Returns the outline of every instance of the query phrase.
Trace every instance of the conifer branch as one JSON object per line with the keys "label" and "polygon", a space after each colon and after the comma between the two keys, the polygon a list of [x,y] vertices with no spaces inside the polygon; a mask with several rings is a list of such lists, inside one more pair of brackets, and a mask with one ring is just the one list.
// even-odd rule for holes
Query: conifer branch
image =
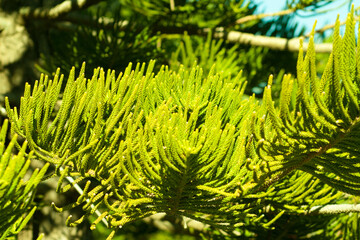
{"label": "conifer branch", "polygon": [[[90,78],[85,77],[85,63],[75,78],[75,67],[71,71],[62,94],[63,77],[58,69],[52,80],[43,74],[32,88],[27,83],[19,108],[11,108],[7,97],[5,104],[11,123],[11,132],[25,138],[34,154],[57,167],[55,173],[59,176],[58,191],[65,192],[90,178],[95,179],[97,184],[92,188],[88,180],[76,201],[65,207],[52,206],[59,211],[82,205],[86,214],[76,221],[67,220],[68,225],[75,226],[102,205],[107,209],[92,223],[92,229],[105,218],[110,227],[117,229],[128,223],[159,213],[164,213],[173,218],[189,218],[225,231],[231,231],[249,222],[259,227],[267,228],[286,212],[302,214],[310,209],[306,214],[358,211],[358,205],[328,205],[345,192],[355,195],[360,195],[359,152],[357,144],[360,140],[359,73],[359,46],[355,40],[353,11],[348,17],[345,35],[341,38],[337,19],[332,53],[321,79],[317,74],[313,29],[305,57],[302,37],[300,41],[296,80],[287,74],[283,79],[278,108],[272,97],[273,75],[269,77],[261,105],[255,98],[243,95],[246,83],[240,72],[236,77],[225,77],[215,66],[206,73],[197,65],[189,69],[180,66],[176,72],[163,65],[155,75],[154,70],[155,61],[151,61],[148,67],[139,64],[133,69],[131,63],[117,78],[114,71],[105,71],[101,68],[96,68]],[[250,42],[251,36],[247,35],[239,36],[231,32],[236,41]],[[195,55],[190,41],[179,50]],[[213,58],[217,51],[211,55],[204,50],[203,59]],[[225,32],[214,34],[220,38],[228,38]],[[71,183],[63,187],[63,179],[67,179]],[[220,62],[221,68],[228,64],[224,61]],[[208,51],[211,35],[206,45]],[[61,100],[60,108],[54,107]],[[11,147],[17,146],[14,139]],[[264,218],[267,213],[272,219]],[[205,34],[195,31],[191,34]],[[288,43],[284,46],[289,50]]]}
{"label": "conifer branch", "polygon": [[[247,45],[263,47],[269,48],[274,50],[285,51],[298,52],[300,47],[299,40],[301,38],[295,38],[289,39],[285,38],[262,36],[244,32],[234,31],[225,32],[223,28],[220,27],[215,30],[213,38],[223,39],[229,42]],[[116,25],[120,31],[121,30],[128,25],[128,21],[119,21],[117,22],[111,18],[104,17],[97,19],[92,19],[73,14],[61,17],[59,22],[52,24],[58,28],[69,31],[75,31],[77,25],[85,25],[91,27],[100,27],[107,29],[111,29]],[[161,32],[163,38],[172,37],[172,34],[183,34],[185,30],[192,35],[206,35],[211,30],[207,28],[200,29],[194,28],[187,28],[156,26],[155,24],[153,32]],[[330,53],[332,50],[332,44],[328,43],[321,43],[315,45],[316,52],[323,53]],[[48,13],[40,13],[43,11],[36,10],[34,14],[34,18],[58,18],[56,17],[50,17],[51,13],[49,11],[49,17],[46,17]],[[252,15],[239,19],[243,22],[253,20],[257,15]],[[326,28],[317,31],[322,32],[334,26],[329,24]],[[307,51],[308,44],[304,42],[304,51]],[[24,12],[24,17],[28,14]],[[309,37],[308,33],[305,37]]]}
{"label": "conifer branch", "polygon": [[[356,55],[358,47],[355,42],[355,33],[354,8],[348,16],[344,38],[340,37],[340,22],[337,18],[334,36],[334,48],[320,82],[316,74],[315,49],[313,31],[309,43],[308,51],[305,57],[303,55],[302,42],[301,40],[297,69],[297,90],[293,93],[292,108],[287,92],[293,92],[294,82],[285,83],[281,93],[280,102],[293,110],[284,110],[282,114],[275,107],[271,95],[272,76],[264,92],[264,106],[267,110],[268,121],[271,122],[272,128],[265,138],[254,132],[260,147],[269,156],[268,161],[277,166],[276,162],[283,167],[278,167],[264,183],[265,188],[278,181],[296,169],[300,169],[316,177],[322,181],[338,190],[355,195],[359,194],[360,189],[358,184],[359,178],[357,161],[359,153],[353,142],[358,134],[359,116],[358,95],[356,95],[359,89],[355,74],[359,67],[359,59]],[[267,159],[262,152],[263,160]],[[341,156],[340,152],[346,153]],[[284,78],[284,82],[289,81]]]}
{"label": "conifer branch", "polygon": [[[0,129],[0,211],[1,215],[0,222],[0,239],[7,239],[19,233],[29,221],[37,208],[38,207],[32,205],[35,194],[35,189],[42,180],[49,166],[48,162],[40,169],[36,168],[31,174],[30,176],[25,176],[29,168],[33,152],[26,154],[27,146],[26,140],[21,147],[18,143],[16,133],[12,138],[10,142],[6,145],[8,124],[8,119],[5,119]],[[13,154],[16,145],[19,149],[18,154]]]}
{"label": "conifer branch", "polygon": [[[79,194],[79,195],[83,195],[84,193],[83,189],[79,186],[75,180],[70,176],[65,176],[65,177],[69,183],[73,184],[74,188]],[[103,216],[101,219],[101,220],[107,228],[109,225],[107,221]],[[90,205],[91,209],[94,209],[95,207],[96,206],[92,203],[90,203],[90,199],[88,198],[86,198],[86,202],[92,204]],[[102,214],[97,208],[94,213],[98,216],[96,217],[101,217]],[[60,171],[62,171],[64,170],[63,167],[59,167]]]}

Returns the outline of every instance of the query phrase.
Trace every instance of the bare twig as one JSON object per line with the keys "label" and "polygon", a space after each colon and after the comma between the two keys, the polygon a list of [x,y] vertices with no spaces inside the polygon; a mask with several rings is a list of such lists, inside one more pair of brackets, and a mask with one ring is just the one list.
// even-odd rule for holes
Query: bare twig
{"label": "bare twig", "polygon": [[174,11],[175,7],[175,3],[174,0],[170,0],[170,10],[173,11]]}
{"label": "bare twig", "polygon": [[236,24],[241,24],[246,22],[254,20],[259,20],[268,17],[281,16],[289,14],[294,12],[298,9],[295,8],[290,9],[284,10],[278,12],[272,13],[268,13],[253,15],[249,15],[241,18],[235,21]]}
{"label": "bare twig", "polygon": [[306,214],[334,214],[345,213],[356,212],[360,212],[360,204],[328,204],[330,205],[319,206],[315,206],[306,212]]}
{"label": "bare twig", "polygon": [[20,12],[23,17],[37,19],[56,19],[65,15],[73,11],[82,9],[88,7],[88,6],[96,4],[103,0],[66,0],[61,3],[49,9],[44,8],[40,8],[32,9],[28,7],[24,8],[21,9]]}
{"label": "bare twig", "polygon": [[4,107],[0,105],[0,116],[3,117],[7,117],[7,113],[5,108]]}
{"label": "bare twig", "polygon": [[[246,44],[246,45],[266,47],[274,50],[289,51],[295,52],[299,51],[300,45],[300,38],[294,38],[290,39],[275,37],[271,37],[255,35],[253,34],[234,31],[231,31],[227,33],[221,32],[216,32],[214,35],[215,38],[223,38],[228,41],[234,43]],[[321,53],[330,53],[332,50],[332,44],[328,43],[323,43],[319,44],[315,44],[315,51]],[[304,42],[303,47],[304,51],[307,51],[308,44]]]}
{"label": "bare twig", "polygon": [[[335,23],[333,24],[329,24],[321,28],[322,29],[315,30],[315,33],[322,33],[326,31],[327,30],[333,29],[335,27]],[[340,23],[340,27],[341,26],[346,24],[346,21],[344,21]],[[357,22],[360,18],[360,17],[356,16],[354,17]],[[310,32],[306,34],[305,37],[309,37],[311,34],[311,32]]]}

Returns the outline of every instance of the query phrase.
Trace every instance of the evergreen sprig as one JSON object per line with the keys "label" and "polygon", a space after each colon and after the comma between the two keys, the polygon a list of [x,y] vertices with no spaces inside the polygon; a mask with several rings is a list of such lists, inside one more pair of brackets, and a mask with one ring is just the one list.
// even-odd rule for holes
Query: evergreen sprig
{"label": "evergreen sprig", "polygon": [[[359,196],[359,152],[357,147],[359,132],[359,100],[360,44],[355,44],[353,9],[348,18],[346,31],[343,39],[339,34],[339,19],[335,29],[334,48],[322,77],[316,75],[314,40],[311,36],[306,57],[300,49],[297,68],[297,80],[286,74],[283,79],[279,105],[274,104],[271,93],[272,75],[264,91],[264,97],[261,105],[253,96],[247,97],[243,95],[246,83],[240,72],[236,77],[226,76],[217,72],[215,65],[206,75],[198,65],[190,69],[182,67],[176,72],[163,65],[158,73],[153,72],[155,62],[151,61],[148,66],[137,64],[134,70],[131,64],[116,77],[114,71],[97,68],[90,79],[85,78],[85,63],[76,78],[74,67],[71,71],[62,94],[63,77],[58,70],[52,80],[43,75],[33,86],[26,84],[19,111],[11,108],[6,98],[6,107],[11,123],[11,131],[26,139],[35,156],[55,166],[55,172],[59,177],[58,192],[66,192],[78,183],[86,181],[85,188],[75,202],[63,207],[52,205],[54,209],[61,211],[81,205],[86,214],[77,220],[67,219],[68,226],[75,226],[99,209],[103,212],[91,225],[93,230],[103,217],[109,222],[109,227],[114,229],[109,238],[125,224],[161,212],[176,218],[188,217],[216,227],[233,234],[233,230],[245,226],[254,225],[268,228],[285,213],[306,214],[314,207],[331,203],[345,192]],[[76,179],[67,186],[64,181],[68,175]],[[22,149],[14,139],[13,144]]]}
{"label": "evergreen sprig", "polygon": [[26,152],[27,148],[27,142],[24,143],[19,151],[15,156],[13,153],[17,138],[16,134],[7,146],[6,139],[8,124],[8,120],[5,120],[0,131],[0,191],[0,240],[6,239],[19,233],[26,225],[36,210],[36,206],[33,205],[33,201],[35,194],[36,187],[41,181],[49,166],[48,162],[40,169],[35,169],[28,180],[24,180],[29,176],[25,176],[30,165],[31,159],[33,155],[31,151],[28,155]]}
{"label": "evergreen sprig", "polygon": [[258,121],[269,121],[272,125],[262,133],[259,128],[255,128],[254,133],[255,138],[258,143],[258,150],[265,160],[274,167],[265,185],[269,186],[295,169],[300,169],[315,176],[325,183],[343,192],[359,195],[359,167],[357,159],[360,153],[357,146],[359,131],[359,77],[355,75],[360,71],[359,66],[359,43],[356,48],[354,27],[355,23],[352,10],[348,17],[345,34],[343,38],[339,35],[340,22],[337,18],[334,38],[333,51],[330,56],[327,65],[321,78],[317,76],[316,69],[313,35],[310,39],[308,51],[304,59],[302,50],[300,50],[297,68],[297,81],[292,80],[289,76],[285,77],[282,84],[282,90],[280,98],[280,111],[275,109],[271,96],[271,76],[269,80],[269,85],[265,88],[264,103],[266,107],[266,119]]}

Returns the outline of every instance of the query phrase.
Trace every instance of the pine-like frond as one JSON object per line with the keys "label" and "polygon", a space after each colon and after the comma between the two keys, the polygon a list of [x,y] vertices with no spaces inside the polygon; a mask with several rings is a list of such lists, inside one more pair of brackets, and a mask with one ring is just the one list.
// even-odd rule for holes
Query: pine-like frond
{"label": "pine-like frond", "polygon": [[8,125],[8,120],[5,120],[1,128],[0,135],[0,205],[0,239],[6,239],[11,236],[18,234],[25,226],[35,212],[36,207],[32,206],[32,201],[34,197],[34,193],[37,186],[39,184],[47,170],[49,164],[46,164],[41,170],[35,169],[28,180],[25,180],[25,175],[30,165],[30,160],[33,156],[31,152],[29,155],[26,154],[27,142],[24,143],[19,152],[15,156],[13,153],[14,147],[16,143],[16,134],[12,139],[8,145],[5,145]]}
{"label": "pine-like frond", "polygon": [[[62,208],[52,205],[58,212],[81,204],[84,210],[91,214],[100,206],[106,206],[106,210],[94,223],[93,228],[105,216],[113,229],[158,212],[163,212],[175,216],[185,216],[226,229],[241,225],[247,217],[253,219],[255,225],[262,218],[261,199],[267,193],[251,191],[256,185],[252,181],[260,181],[259,176],[264,167],[248,142],[252,112],[258,106],[253,97],[248,100],[242,97],[246,84],[240,74],[234,79],[226,78],[212,70],[207,76],[203,75],[201,68],[196,67],[189,71],[181,68],[177,73],[163,67],[157,75],[153,74],[154,61],[145,70],[145,65],[138,65],[133,71],[131,65],[116,78],[113,71],[104,72],[101,68],[96,69],[91,79],[84,78],[85,66],[80,70],[79,77],[75,78],[75,69],[71,71],[63,94],[59,94],[63,78],[58,71],[53,80],[49,80],[46,76],[42,76],[32,89],[27,85],[21,103],[19,114],[7,104],[7,110],[12,123],[12,130],[27,139],[36,156],[56,166],[56,173],[60,176],[58,191],[63,192],[69,190],[74,184],[63,185],[63,180],[68,176],[76,177],[75,184],[90,178],[101,184],[91,189],[88,181],[84,190],[75,203]],[[68,219],[67,225],[73,226],[81,222],[82,218],[74,221]],[[60,100],[62,105],[57,109]]]}
{"label": "pine-like frond", "polygon": [[[304,59],[302,50],[300,50],[297,69],[297,80],[292,80],[290,76],[285,76],[283,82],[279,109],[275,107],[271,95],[271,77],[268,85],[265,89],[264,102],[264,108],[266,108],[266,119],[271,123],[271,127],[267,128],[261,135],[258,127],[254,131],[257,143],[257,149],[270,166],[271,172],[263,186],[269,186],[296,169],[300,169],[315,176],[325,183],[341,191],[356,195],[360,194],[360,165],[359,160],[360,153],[358,145],[360,131],[359,116],[359,82],[356,76],[359,71],[359,60],[358,56],[359,42],[357,48],[355,42],[355,25],[353,11],[348,16],[345,34],[343,38],[339,35],[339,18],[336,22],[333,49],[321,79],[316,72],[316,67],[313,35],[310,38],[309,47]],[[265,121],[258,118],[256,122]]]}

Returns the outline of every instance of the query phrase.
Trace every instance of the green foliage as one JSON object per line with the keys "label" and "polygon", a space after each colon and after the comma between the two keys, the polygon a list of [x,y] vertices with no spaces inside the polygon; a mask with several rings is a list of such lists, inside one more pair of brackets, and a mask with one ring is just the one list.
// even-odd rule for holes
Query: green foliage
{"label": "green foliage", "polygon": [[117,69],[125,69],[129,62],[149,61],[153,58],[159,59],[159,61],[163,61],[164,55],[163,50],[157,47],[158,35],[150,35],[151,29],[140,24],[136,24],[128,25],[124,22],[118,20],[118,16],[114,17],[119,23],[114,24],[110,27],[104,27],[99,24],[95,30],[93,26],[81,26],[73,31],[69,32],[50,31],[51,42],[48,43],[52,53],[43,53],[44,60],[39,69],[48,73],[54,72],[59,65],[65,69],[69,69],[74,65],[79,68],[84,60],[87,59],[87,63],[90,68],[95,68],[99,65]]}
{"label": "green foliage", "polygon": [[[65,223],[69,226],[76,226],[89,216],[93,217],[92,230],[105,217],[111,230],[108,240],[125,225],[156,213],[164,213],[185,225],[187,219],[199,220],[211,229],[210,237],[217,231],[230,237],[239,236],[263,237],[266,232],[277,231],[273,227],[276,221],[285,221],[295,216],[319,213],[324,205],[352,202],[350,195],[360,195],[359,131],[360,44],[355,41],[355,23],[352,10],[348,17],[344,38],[339,35],[340,22],[336,22],[333,51],[321,77],[317,76],[314,37],[310,37],[309,45],[305,58],[301,47],[298,59],[296,80],[289,74],[283,76],[278,102],[273,101],[273,75],[270,76],[261,103],[253,96],[244,95],[247,83],[238,68],[240,64],[236,59],[235,47],[227,52],[220,50],[221,41],[215,42],[209,37],[205,43],[200,42],[195,50],[189,37],[185,35],[184,42],[174,54],[170,67],[165,65],[154,71],[155,63],[131,65],[116,76],[114,71],[96,68],[90,78],[86,78],[84,63],[77,76],[73,67],[66,82],[58,69],[52,80],[43,74],[33,86],[26,84],[19,111],[6,100],[6,109],[10,119],[13,139],[5,150],[6,121],[1,133],[2,155],[0,169],[0,193],[4,214],[12,214],[0,228],[15,233],[26,223],[34,210],[23,220],[18,218],[29,210],[33,194],[28,195],[41,180],[50,163],[59,178],[57,192],[63,193],[73,188],[75,184],[84,183],[85,187],[75,202],[67,206],[52,206],[57,212],[81,206],[86,214],[75,220],[69,217]],[[357,213],[340,219],[329,218],[312,219],[306,234],[336,238],[338,232],[352,232],[348,236],[358,236]],[[48,162],[43,169],[35,172],[28,182],[21,182],[31,158],[35,157]],[[338,227],[325,232],[314,226],[322,221]],[[21,147],[17,142],[18,136],[28,141]],[[75,178],[75,182],[67,184],[64,180],[69,176]],[[18,147],[19,155],[10,155],[14,146]],[[99,216],[94,216],[97,209],[103,212]],[[158,5],[145,6],[155,9]],[[147,14],[159,14],[155,10]],[[196,59],[200,66],[192,64]],[[331,215],[337,211],[327,210]],[[31,151],[27,155],[27,144]]]}
{"label": "green foliage", "polygon": [[[253,13],[256,6],[250,6],[242,1],[233,1],[225,2],[217,0],[205,1],[174,1],[174,9],[170,6],[169,1],[160,0],[152,1],[140,1],[115,0],[101,3],[84,11],[81,19],[74,17],[75,24],[70,27],[62,25],[50,29],[47,36],[48,44],[38,50],[42,60],[38,67],[41,71],[49,74],[56,71],[56,68],[69,69],[74,65],[79,68],[85,59],[90,69],[100,66],[111,69],[124,70],[129,62],[147,62],[153,59],[162,64],[168,64],[165,55],[171,55],[178,41],[171,37],[172,33],[182,34],[186,31],[194,32],[198,28],[214,28],[218,26],[229,25],[239,18]],[[164,38],[168,42],[163,45],[161,43]],[[112,22],[106,22],[107,18],[111,18]],[[84,24],[78,26],[79,22]],[[164,29],[165,33],[160,35]]]}
{"label": "green foliage", "polygon": [[[206,75],[213,67],[216,73],[221,73],[225,77],[235,78],[241,70],[242,72],[242,77],[246,79],[248,83],[244,93],[247,95],[255,94],[260,97],[263,91],[263,86],[267,84],[265,80],[268,76],[268,70],[277,73],[277,78],[275,82],[279,88],[274,91],[278,99],[281,86],[281,80],[286,70],[291,72],[292,68],[288,66],[289,58],[293,53],[279,55],[279,54],[266,48],[241,46],[237,44],[233,45],[227,44],[222,40],[218,40],[212,39],[212,32],[210,31],[205,42],[202,37],[190,36],[185,33],[177,49],[171,54],[171,58],[169,62],[169,66],[171,70],[178,71],[181,66],[190,71],[194,64],[201,67]],[[277,61],[277,66],[268,66],[268,62]],[[286,63],[286,67],[283,63]]]}
{"label": "green foliage", "polygon": [[250,7],[250,3],[244,3],[244,0],[236,1],[208,0],[200,1],[196,1],[174,0],[174,6],[172,6],[171,2],[164,0],[159,0],[148,2],[144,2],[124,0],[120,3],[134,11],[136,15],[141,15],[152,21],[160,21],[160,25],[177,27],[182,26],[187,26],[192,28],[197,27],[203,27],[214,28],[218,26],[231,25],[240,17],[253,13],[254,8]]}
{"label": "green foliage", "polygon": [[[202,38],[198,38],[194,37],[192,38],[185,33],[182,41],[176,51],[172,54],[170,62],[170,68],[176,72],[180,66],[190,70],[195,63],[202,68],[205,74],[208,74],[213,66],[214,66],[216,72],[222,72],[223,77],[236,77],[241,70],[245,70],[243,77],[252,83],[257,82],[254,78],[257,72],[261,71],[262,65],[262,58],[267,51],[265,49],[253,47],[249,49],[241,49],[239,45],[235,45],[229,49],[223,47],[224,44],[222,40],[216,41],[211,38],[211,33],[210,31],[205,42],[204,43]],[[192,48],[195,42],[195,49]]]}
{"label": "green foliage", "polygon": [[[38,157],[57,165],[56,173],[60,176],[59,191],[69,190],[69,185],[61,187],[64,176],[79,176],[78,182],[88,178],[94,178],[102,184],[90,190],[88,182],[83,193],[71,207],[85,203],[86,199],[91,198],[82,208],[90,213],[94,211],[90,206],[104,204],[109,208],[102,217],[106,216],[112,227],[120,227],[126,223],[139,219],[157,212],[165,212],[171,215],[188,217],[218,224],[229,221],[237,223],[247,215],[253,218],[259,217],[250,213],[252,209],[245,205],[228,210],[229,204],[235,204],[242,193],[250,190],[246,183],[251,180],[253,172],[244,171],[246,165],[244,146],[247,132],[244,122],[247,110],[255,105],[254,101],[243,101],[241,96],[246,86],[240,75],[233,82],[212,71],[207,77],[202,77],[202,71],[198,66],[191,71],[181,70],[177,73],[170,71],[165,67],[155,76],[151,73],[155,62],[151,62],[144,77],[145,66],[138,65],[133,72],[130,65],[116,80],[114,72],[108,71],[106,78],[103,69],[96,69],[91,80],[84,78],[84,65],[76,81],[74,68],[70,74],[59,111],[54,116],[53,109],[56,103],[63,78],[58,73],[52,81],[43,76],[35,85],[33,90],[27,85],[21,103],[19,116],[7,106],[10,118],[18,123],[11,129],[29,140],[29,145]],[[236,212],[248,208],[249,214],[223,214],[227,212]],[[81,220],[73,222],[69,221],[69,225],[78,224]],[[203,214],[211,214],[211,219]],[[101,217],[93,223],[100,222]],[[216,205],[221,209],[213,209]]]}
{"label": "green foliage", "polygon": [[[286,175],[293,169],[300,169],[313,175],[337,189],[351,194],[358,195],[359,172],[357,160],[359,155],[356,145],[359,128],[358,81],[356,74],[359,70],[358,56],[359,52],[356,48],[354,28],[355,23],[352,12],[348,18],[344,39],[339,34],[339,19],[336,23],[333,50],[321,79],[317,78],[313,37],[310,38],[309,48],[305,58],[300,50],[297,69],[298,74],[296,83],[289,77],[284,77],[280,99],[280,108],[278,113],[273,105],[271,95],[271,77],[265,91],[264,99],[267,112],[265,122],[267,118],[272,126],[263,133],[256,129],[254,135],[259,144],[259,151],[261,155],[269,155],[277,170],[271,172],[269,184]],[[259,112],[259,116],[263,116],[264,112]],[[293,91],[296,98],[291,96]]]}
{"label": "green foliage", "polygon": [[[254,13],[256,6],[250,2],[238,1],[220,1],[216,0],[202,1],[174,1],[174,9],[168,1],[159,0],[155,1],[117,1],[113,0],[101,3],[86,10],[80,20],[74,17],[75,24],[70,27],[63,25],[50,29],[47,36],[48,44],[40,48],[38,54],[43,58],[37,66],[39,71],[52,75],[58,66],[62,69],[69,69],[73,66],[79,68],[85,59],[89,70],[101,66],[105,69],[115,69],[119,71],[124,71],[129,62],[148,62],[155,58],[158,63],[155,68],[156,73],[162,64],[169,65],[171,70],[177,71],[180,65],[190,70],[196,59],[206,75],[216,61],[215,68],[217,72],[224,71],[224,77],[228,74],[235,78],[241,69],[248,83],[246,91],[247,96],[255,92],[257,97],[261,97],[263,88],[269,73],[277,74],[283,71],[295,73],[296,55],[292,53],[274,51],[264,48],[230,44],[223,41],[212,39],[211,34],[218,30],[225,31],[233,30],[259,34],[290,38],[294,37],[295,27],[288,18],[282,17],[275,21],[266,22],[252,21],[239,25],[232,24],[238,19]],[[203,30],[210,32],[206,38],[197,34]],[[111,17],[112,21],[107,23],[107,17]],[[276,61],[276,65],[271,64]]]}
{"label": "green foliage", "polygon": [[31,159],[33,156],[31,151],[30,154],[26,154],[27,144],[26,141],[16,155],[13,154],[14,146],[17,144],[15,135],[6,147],[6,136],[8,124],[8,120],[5,120],[0,132],[0,153],[1,157],[0,162],[0,211],[1,215],[0,220],[0,239],[6,239],[19,233],[25,226],[37,208],[31,204],[35,194],[35,189],[42,179],[47,170],[49,164],[46,164],[41,170],[35,169],[28,180],[24,180],[29,177],[25,176],[29,167]]}

